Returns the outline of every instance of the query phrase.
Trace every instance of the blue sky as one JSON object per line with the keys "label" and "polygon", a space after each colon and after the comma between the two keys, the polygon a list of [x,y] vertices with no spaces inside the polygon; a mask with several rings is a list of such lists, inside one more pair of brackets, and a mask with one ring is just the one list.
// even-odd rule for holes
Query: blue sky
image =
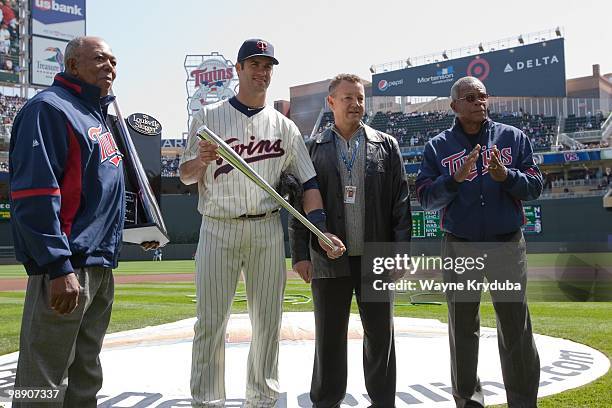
{"label": "blue sky", "polygon": [[125,114],[140,112],[151,114],[163,124],[165,138],[178,138],[186,129],[187,117],[184,60],[186,54],[208,54],[215,50],[234,62],[239,47],[245,38],[263,37],[275,46],[280,65],[276,67],[268,94],[268,104],[278,99],[289,99],[289,87],[330,78],[339,72],[351,72],[370,80],[369,66],[384,63],[509,37],[563,26],[566,40],[566,74],[568,78],[590,75],[592,64],[600,63],[602,73],[612,72],[611,31],[612,2],[587,0],[575,1],[540,1],[530,0],[465,2],[441,0],[432,2],[391,0],[362,1],[230,0],[178,0],[172,1],[150,0],[87,0],[87,34],[104,37],[112,48],[119,61],[115,90]]}

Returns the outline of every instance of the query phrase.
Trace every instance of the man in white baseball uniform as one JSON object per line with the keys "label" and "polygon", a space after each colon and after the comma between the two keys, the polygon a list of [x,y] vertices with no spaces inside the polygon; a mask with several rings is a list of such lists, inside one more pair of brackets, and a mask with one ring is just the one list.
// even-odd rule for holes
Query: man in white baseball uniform
{"label": "man in white baseball uniform", "polygon": [[[265,105],[266,92],[271,80],[273,66],[278,64],[272,44],[262,39],[249,39],[243,43],[238,54],[236,69],[239,79],[239,93],[230,99],[206,106],[195,114],[192,120],[187,146],[180,162],[180,178],[184,184],[198,183],[199,198],[198,209],[203,216],[196,259],[197,317],[192,357],[191,388],[194,407],[223,406],[225,398],[224,335],[240,272],[244,273],[252,330],[252,338],[247,365],[246,407],[273,407],[279,395],[278,370],[278,353],[282,306],[286,275],[282,227],[279,214],[279,204],[264,191],[219,156],[216,145],[198,138],[195,132],[204,124],[222,137],[260,175],[272,186],[277,185],[282,171],[288,171],[296,176],[304,186],[304,211],[311,222],[324,230],[325,216],[313,166],[301,135],[296,125],[273,108]],[[322,244],[331,259],[341,256],[346,247],[337,237],[324,231],[338,247],[334,251]]]}

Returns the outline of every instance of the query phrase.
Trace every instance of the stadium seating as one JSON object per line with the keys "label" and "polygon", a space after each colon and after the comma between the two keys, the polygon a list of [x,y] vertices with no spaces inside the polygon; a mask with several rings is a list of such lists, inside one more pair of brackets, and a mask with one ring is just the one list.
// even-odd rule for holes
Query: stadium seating
{"label": "stadium seating", "polygon": [[14,118],[17,113],[25,103],[27,99],[16,96],[7,96],[0,93],[0,118],[2,118],[0,125],[0,136],[9,136],[11,128]]}
{"label": "stadium seating", "polygon": [[566,133],[570,133],[574,132],[596,130],[601,129],[601,125],[605,122],[606,117],[601,112],[597,112],[594,116],[590,112],[585,116],[576,117],[575,115],[571,114],[565,119],[565,123],[564,130]]}
{"label": "stadium seating", "polygon": [[[442,111],[405,114],[396,112],[378,112],[374,115],[370,125],[375,128],[395,136],[402,147],[413,146],[422,146],[430,139],[444,130],[451,127],[455,118],[454,114]],[[518,113],[504,114],[491,113],[490,117],[496,121],[514,126],[524,131],[530,138],[535,150],[548,150],[554,140],[557,118],[553,116],[547,117],[540,115],[535,115]]]}
{"label": "stadium seating", "polygon": [[527,113],[522,113],[505,114],[491,113],[490,117],[495,121],[513,126],[522,130],[531,140],[534,151],[545,151],[549,150],[554,141],[556,134],[557,116],[552,116],[534,115]]}
{"label": "stadium seating", "polygon": [[162,177],[175,177],[179,176],[178,170],[179,164],[179,157],[168,157],[162,156],[161,161],[161,173]]}
{"label": "stadium seating", "polygon": [[[404,163],[411,172],[414,166],[421,162],[423,147],[427,141],[446,129],[452,127],[455,119],[454,113],[447,111],[417,112],[407,114],[399,112],[378,112],[370,117],[369,125],[378,130],[388,133],[397,138],[402,150]],[[547,116],[522,112],[500,113],[493,112],[489,115],[492,120],[516,127],[521,130],[530,138],[534,151],[550,151],[551,147],[555,142],[559,119],[555,116]],[[162,156],[162,177],[178,177],[178,157],[170,157]],[[317,132],[321,132],[333,124],[333,113],[329,111],[323,113]],[[592,124],[599,126],[605,121],[605,117],[600,114],[592,117]],[[585,118],[575,118],[571,116],[566,118],[566,122],[582,123]],[[593,145],[585,145],[585,148],[608,147],[603,143],[597,143]],[[368,121],[366,116],[363,121]]]}

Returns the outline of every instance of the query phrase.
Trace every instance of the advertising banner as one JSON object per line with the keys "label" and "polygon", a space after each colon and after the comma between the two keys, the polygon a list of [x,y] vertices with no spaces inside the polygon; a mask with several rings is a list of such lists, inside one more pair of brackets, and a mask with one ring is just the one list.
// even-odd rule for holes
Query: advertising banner
{"label": "advertising banner", "polygon": [[453,83],[461,77],[472,76],[479,78],[485,85],[488,93],[494,96],[557,97],[564,97],[566,93],[565,80],[564,38],[560,38],[513,48],[483,53],[476,55],[393,71],[375,74],[372,77],[372,96],[429,96],[448,97]]}
{"label": "advertising banner", "polygon": [[31,49],[32,61],[31,59],[30,82],[34,85],[49,86],[53,83],[53,79],[58,72],[64,71],[64,53],[67,42],[65,41],[51,39],[35,36],[32,37]]}
{"label": "advertising banner", "polygon": [[36,35],[50,37],[68,41],[76,37],[85,35],[86,29],[86,0],[31,0],[30,6],[31,14],[31,34]]}

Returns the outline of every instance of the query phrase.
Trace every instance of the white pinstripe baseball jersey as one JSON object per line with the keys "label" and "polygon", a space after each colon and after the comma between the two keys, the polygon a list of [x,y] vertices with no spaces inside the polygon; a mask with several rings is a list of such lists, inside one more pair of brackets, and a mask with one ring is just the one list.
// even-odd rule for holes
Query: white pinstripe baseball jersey
{"label": "white pinstripe baseball jersey", "polygon": [[[222,138],[261,176],[273,187],[278,184],[281,171],[287,170],[293,174],[303,183],[316,175],[314,168],[299,130],[294,123],[269,105],[253,116],[247,117],[226,100],[206,106],[193,116],[186,147],[180,161],[180,165],[198,156],[199,140],[195,133],[199,127],[205,124]],[[198,183],[199,198],[198,209],[201,214],[215,218],[236,218],[243,214],[262,214],[280,207],[263,189],[256,185],[240,172],[234,169],[225,160],[221,159],[211,163]]]}

